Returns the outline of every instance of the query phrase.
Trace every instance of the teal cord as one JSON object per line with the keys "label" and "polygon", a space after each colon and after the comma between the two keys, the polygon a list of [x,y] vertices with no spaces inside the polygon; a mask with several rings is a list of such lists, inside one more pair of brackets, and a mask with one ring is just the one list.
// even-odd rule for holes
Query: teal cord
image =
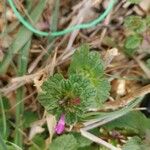
{"label": "teal cord", "polygon": [[107,9],[103,12],[103,14],[99,16],[99,17],[92,21],[91,22],[77,25],[71,27],[63,30],[61,31],[49,32],[51,33],[47,32],[40,31],[34,28],[30,23],[25,20],[17,10],[13,1],[14,0],[8,0],[9,4],[14,12],[19,21],[28,29],[34,33],[35,33],[42,36],[48,36],[50,35],[55,37],[57,36],[61,36],[73,31],[79,29],[84,29],[92,27],[96,25],[105,19],[105,18],[109,13],[112,9],[116,1],[117,0],[111,0],[109,5]]}

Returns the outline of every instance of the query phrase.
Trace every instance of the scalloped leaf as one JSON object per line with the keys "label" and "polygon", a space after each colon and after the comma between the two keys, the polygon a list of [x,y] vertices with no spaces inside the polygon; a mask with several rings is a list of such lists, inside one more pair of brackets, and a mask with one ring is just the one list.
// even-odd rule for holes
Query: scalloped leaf
{"label": "scalloped leaf", "polygon": [[125,48],[128,49],[135,49],[139,47],[142,41],[142,37],[138,34],[136,34],[128,36],[125,42]]}
{"label": "scalloped leaf", "polygon": [[96,95],[97,104],[102,105],[108,98],[110,93],[109,92],[111,87],[110,84],[106,78],[101,78],[98,82],[96,87],[97,91],[97,97]]}
{"label": "scalloped leaf", "polygon": [[87,45],[83,45],[79,50],[77,50],[73,56],[71,64],[69,68],[69,74],[79,74],[87,77],[91,79],[91,80],[103,76],[104,72],[104,64],[98,52],[89,52],[89,47]]}
{"label": "scalloped leaf", "polygon": [[44,83],[41,88],[43,92],[39,93],[39,96],[38,96],[40,103],[44,106],[47,111],[52,113],[58,117],[64,112],[67,124],[72,124],[78,121],[83,115],[86,112],[91,108],[99,108],[103,102],[107,99],[109,95],[110,85],[109,83],[104,76],[104,67],[103,62],[98,52],[89,52],[89,48],[86,46],[82,46],[79,51],[78,51],[74,54],[73,59],[70,66],[68,75],[68,79],[66,79],[60,74],[56,74],[52,77],[51,77],[46,81]]}
{"label": "scalloped leaf", "polygon": [[62,75],[60,74],[55,74],[54,76],[49,78],[48,80],[43,83],[42,88],[42,93],[39,93],[38,98],[40,102],[45,108],[48,111],[52,110],[56,108],[57,108],[58,104],[57,105],[57,100],[61,99],[62,95],[61,91],[62,91],[61,83],[62,83],[64,79]]}
{"label": "scalloped leaf", "polygon": [[109,97],[110,85],[108,81],[108,80],[105,79],[104,74],[104,63],[101,58],[98,52],[91,52],[89,51],[89,47],[85,45],[83,45],[80,49],[76,51],[73,57],[71,64],[69,68],[69,75],[72,74],[77,74],[81,75],[89,81],[95,90],[96,91],[96,95],[95,99],[96,103],[93,103],[92,107],[100,107],[100,103],[101,104]]}
{"label": "scalloped leaf", "polygon": [[124,23],[124,24],[127,29],[135,32],[138,33],[144,32],[146,29],[146,23],[144,19],[142,19],[142,17],[134,15],[133,15],[126,17]]}
{"label": "scalloped leaf", "polygon": [[140,45],[142,43],[142,39],[143,39],[141,35],[137,34],[133,34],[133,35],[128,36],[125,41],[124,46],[125,47],[124,52],[129,56],[135,55],[133,54],[135,53],[137,49]]}
{"label": "scalloped leaf", "polygon": [[[58,74],[57,74],[52,77],[51,77],[46,81],[44,83],[41,88],[42,88],[43,92],[39,94],[39,96],[38,97],[40,102],[45,108],[48,112],[51,112],[58,116],[60,116],[61,113],[65,113],[66,115],[67,122],[68,124],[72,124],[78,120],[76,119],[80,117],[93,105],[95,105],[95,99],[94,101],[96,91],[94,89],[90,84],[90,82],[82,77],[83,76],[75,75],[70,75],[68,79],[64,79],[62,75]],[[75,115],[74,116],[73,118],[71,114]]]}
{"label": "scalloped leaf", "polygon": [[136,137],[133,137],[127,141],[127,143],[123,146],[123,150],[143,150],[141,149],[145,150],[149,150],[149,146],[144,143],[139,137],[135,136]]}
{"label": "scalloped leaf", "polygon": [[59,137],[56,138],[52,143],[51,145],[50,143],[49,150],[77,150],[78,146],[78,145],[77,141],[73,135],[69,134],[67,135],[63,135]]}

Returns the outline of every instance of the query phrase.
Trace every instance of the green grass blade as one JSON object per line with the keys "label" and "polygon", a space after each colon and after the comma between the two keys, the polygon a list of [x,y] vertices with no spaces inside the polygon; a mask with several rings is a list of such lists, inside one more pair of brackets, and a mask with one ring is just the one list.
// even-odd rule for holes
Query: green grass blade
{"label": "green grass blade", "polygon": [[29,13],[32,9],[32,7],[34,3],[34,1],[28,0],[26,0],[27,8],[27,9]]}
{"label": "green grass blade", "polygon": [[[22,131],[23,129],[23,117],[24,107],[24,103],[20,103],[24,97],[25,93],[24,95],[24,87],[19,87],[21,88],[17,89],[17,93],[16,97],[17,101],[15,102],[19,103],[16,108],[16,121],[15,142],[18,146],[22,147],[22,143],[23,139],[22,140],[22,135],[19,131],[18,129],[19,127]],[[18,76],[24,76],[22,75],[26,74],[27,67],[28,61],[29,49],[31,45],[31,38],[20,52],[20,54],[18,60]]]}
{"label": "green grass blade", "polygon": [[116,111],[110,112],[103,115],[99,117],[96,118],[98,119],[94,119],[90,121],[88,121],[85,123],[84,124],[86,127],[83,129],[88,130],[89,130],[97,127],[101,125],[105,124],[118,118],[130,112],[131,110],[132,112],[132,109],[142,101],[143,97],[138,97],[140,98],[136,98],[135,100],[125,107]]}
{"label": "green grass blade", "polygon": [[14,150],[24,150],[15,144],[11,142],[7,141],[5,142],[10,145],[10,146],[14,148]]}
{"label": "green grass blade", "polygon": [[[59,15],[59,10],[60,4],[60,0],[56,0],[55,3],[54,9],[52,15],[51,27],[51,31],[53,32],[57,31],[58,20],[59,18],[58,19]],[[56,37],[54,37],[50,35],[48,39],[48,43],[52,43],[55,38]],[[49,48],[48,50],[48,54],[52,52],[50,51],[54,48]]]}
{"label": "green grass blade", "polygon": [[0,135],[0,150],[8,150],[6,145],[2,138],[1,133]]}
{"label": "green grass blade", "polygon": [[55,7],[53,11],[52,18],[51,30],[52,32],[57,31],[58,20],[59,14],[60,0],[56,0],[55,3]]}
{"label": "green grass blade", "polygon": [[[5,56],[2,62],[0,62],[0,74],[4,74],[6,71],[10,63],[11,62],[14,55],[15,54],[26,44],[31,37],[32,36],[32,32],[27,29],[23,26],[19,29],[19,30],[16,36],[16,39],[13,41],[11,46],[10,47],[7,51],[8,52]],[[36,23],[39,19],[41,16],[41,12],[42,14],[44,7],[45,9],[46,1],[48,0],[40,0],[40,2],[38,4],[32,12],[30,16],[33,21],[33,23]]]}
{"label": "green grass blade", "polygon": [[2,126],[3,130],[3,137],[6,137],[6,128],[7,130],[6,123],[6,117],[3,103],[1,95],[0,96],[0,107],[2,112],[2,116],[3,128]]}

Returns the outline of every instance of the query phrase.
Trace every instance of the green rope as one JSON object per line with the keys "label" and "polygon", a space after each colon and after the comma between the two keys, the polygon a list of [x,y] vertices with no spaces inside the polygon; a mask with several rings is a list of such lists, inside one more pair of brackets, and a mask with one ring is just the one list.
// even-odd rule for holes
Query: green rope
{"label": "green rope", "polygon": [[13,1],[14,0],[8,0],[9,4],[14,12],[19,21],[28,29],[34,33],[35,33],[42,36],[48,36],[50,35],[56,37],[54,36],[59,36],[64,35],[75,30],[80,29],[84,29],[92,27],[96,25],[105,19],[105,18],[109,13],[112,9],[116,1],[117,0],[111,0],[108,7],[103,13],[103,14],[99,16],[99,17],[92,21],[91,22],[77,25],[71,27],[63,30],[62,31],[50,32],[51,33],[47,32],[40,31],[34,28],[30,23],[25,20],[17,10]]}

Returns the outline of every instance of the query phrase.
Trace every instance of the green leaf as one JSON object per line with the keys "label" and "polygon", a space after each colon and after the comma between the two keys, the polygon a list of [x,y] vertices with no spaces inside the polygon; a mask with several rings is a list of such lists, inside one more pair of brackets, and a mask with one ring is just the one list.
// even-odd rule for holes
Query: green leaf
{"label": "green leaf", "polygon": [[24,118],[23,116],[24,120],[24,124],[23,122],[24,128],[26,128],[30,127],[31,123],[32,123],[37,120],[38,120],[38,114],[34,112],[29,111],[25,111],[24,114]]}
{"label": "green leaf", "polygon": [[143,17],[138,16],[134,15],[136,16],[133,15],[131,16],[129,16],[125,18],[124,25],[127,29],[138,33],[144,32],[146,29],[146,23],[144,19],[141,18]]}
{"label": "green leaf", "polygon": [[85,147],[90,146],[93,142],[90,140],[84,137],[79,133],[75,132],[77,133],[73,133],[73,134],[77,141],[79,147],[82,148],[80,147]]}
{"label": "green leaf", "polygon": [[107,149],[102,149],[97,146],[97,145],[93,145],[91,146],[81,147],[76,150],[109,150]]}
{"label": "green leaf", "polygon": [[58,74],[54,75],[55,76],[49,78],[48,80],[43,83],[42,88],[43,92],[41,94],[40,92],[38,98],[40,102],[43,105],[47,111],[49,111],[53,109],[57,108],[57,104],[58,106],[57,101],[60,100],[61,100],[61,95],[62,97],[61,90],[62,90],[61,87],[62,80],[64,80],[63,76],[59,74]]}
{"label": "green leaf", "polygon": [[141,149],[145,150],[149,150],[149,148],[145,143],[145,146],[143,142],[140,138],[136,136],[127,141],[127,143],[123,146],[123,150],[143,150]]}
{"label": "green leaf", "polygon": [[125,45],[125,53],[130,56],[132,56],[136,51],[136,50],[140,45],[142,41],[142,37],[139,35],[137,34],[133,34],[135,35],[130,35],[130,36],[126,38],[125,43],[124,47]]}
{"label": "green leaf", "polygon": [[132,4],[138,4],[143,0],[128,0],[128,2],[130,2]]}
{"label": "green leaf", "polygon": [[96,92],[96,100],[95,98],[96,103],[90,103],[92,104],[94,108],[100,107],[101,104],[109,97],[110,85],[108,81],[108,80],[105,79],[104,74],[104,63],[101,58],[99,53],[97,52],[92,51],[92,52],[89,51],[89,47],[87,45],[83,45],[80,49],[76,51],[73,57],[71,64],[69,68],[69,75],[72,74],[78,74],[82,76],[88,80],[95,90]]}
{"label": "green leaf", "polygon": [[69,74],[79,74],[85,76],[90,79],[92,79],[90,80],[98,78],[102,76],[103,76],[104,72],[104,64],[98,52],[89,52],[89,47],[86,45],[82,45],[84,46],[81,46],[79,50],[77,50],[73,56],[71,64],[69,68]]}
{"label": "green leaf", "polygon": [[123,150],[131,150],[129,149],[134,150],[141,150],[141,144],[140,146],[141,142],[141,139],[138,137],[134,137],[132,138],[123,146]]}
{"label": "green leaf", "polygon": [[108,79],[107,79],[105,77],[101,78],[98,82],[97,80],[96,88],[97,92],[96,99],[98,105],[100,106],[108,99],[110,92],[109,94],[110,90],[111,87],[110,84],[108,81]]}
{"label": "green leaf", "polygon": [[[45,108],[48,111],[52,113],[55,113],[53,114],[59,116],[62,114],[60,113],[65,113],[67,124],[72,124],[76,122],[78,117],[80,118],[88,109],[91,106],[95,96],[95,91],[91,85],[90,87],[90,82],[82,77],[83,76],[75,75],[70,75],[68,79],[64,79],[62,75],[58,74],[53,75],[55,76],[49,78],[42,86],[43,93],[39,93],[39,94],[38,98],[40,102]],[[78,102],[76,105],[76,99],[80,101],[78,105]]]}
{"label": "green leaf", "polygon": [[74,54],[73,59],[69,68],[68,78],[66,79],[60,74],[56,74],[43,83],[42,88],[43,92],[39,93],[38,99],[48,112],[52,113],[57,116],[58,119],[62,113],[66,115],[65,116],[67,124],[71,124],[75,123],[91,108],[100,108],[101,104],[107,99],[109,95],[110,85],[108,81],[104,76],[104,68],[102,59],[100,57],[99,53],[95,52],[89,52],[89,48],[87,46],[83,46]]}
{"label": "green leaf", "polygon": [[78,145],[77,141],[73,135],[69,134],[67,135],[63,135],[59,137],[56,138],[52,143],[51,145],[50,143],[49,150],[77,150],[78,146]]}
{"label": "green leaf", "polygon": [[125,49],[124,51],[127,56],[129,57],[133,56],[136,51],[136,49]]}
{"label": "green leaf", "polygon": [[36,135],[33,139],[32,141],[35,143],[31,145],[29,149],[30,150],[38,150],[39,149],[44,150],[45,148],[45,141],[44,136],[40,134],[41,135]]}
{"label": "green leaf", "polygon": [[127,38],[125,42],[125,48],[128,49],[135,49],[139,47],[141,43],[142,39],[142,37],[140,35],[136,34],[135,35],[131,35],[128,37]]}
{"label": "green leaf", "polygon": [[131,112],[129,113],[124,116],[120,117],[120,118],[115,120],[111,122],[104,126],[107,128],[111,130],[114,129],[126,129],[126,130],[140,135],[144,135],[147,129],[150,129],[150,119],[146,118],[144,114],[140,112]]}
{"label": "green leaf", "polygon": [[78,121],[78,117],[76,113],[74,113],[68,112],[65,118],[66,123],[71,125],[77,122]]}

